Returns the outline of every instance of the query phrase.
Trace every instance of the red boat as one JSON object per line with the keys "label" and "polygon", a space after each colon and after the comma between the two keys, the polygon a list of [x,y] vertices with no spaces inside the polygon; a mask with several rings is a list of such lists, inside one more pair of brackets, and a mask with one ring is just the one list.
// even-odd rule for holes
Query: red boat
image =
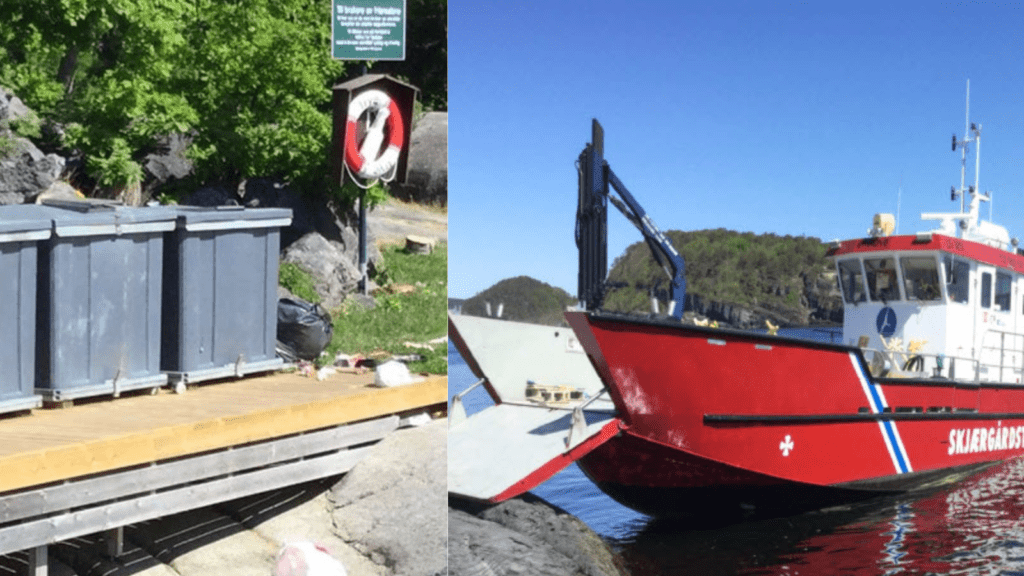
{"label": "red boat", "polygon": [[[504,463],[507,487],[493,494],[467,487],[466,479],[494,464],[479,459],[449,475],[450,491],[472,498],[497,501],[525,491],[574,460],[604,492],[627,506],[652,515],[672,515],[733,507],[758,510],[815,506],[942,482],[1024,452],[1024,258],[1001,226],[978,220],[978,186],[963,187],[967,145],[981,138],[978,126],[952,145],[963,150],[962,186],[951,193],[962,198],[960,213],[922,215],[941,224],[936,230],[894,237],[889,215],[878,215],[868,237],[833,243],[827,255],[834,261],[845,304],[843,342],[834,344],[743,331],[696,326],[679,321],[685,288],[682,260],[603,161],[600,127],[595,120],[593,141],[580,156],[581,188],[576,241],[580,247],[580,298],[586,309],[565,315],[614,407],[591,411],[594,402],[551,411],[551,424],[523,431],[558,436],[536,466]],[[605,270],[603,199],[609,198],[638,226],[674,281],[668,316],[637,317],[600,311]],[[520,445],[507,425],[489,428],[480,423],[473,433],[481,443],[501,434],[511,438],[500,459],[509,461]],[[460,351],[486,384],[496,378],[474,359],[474,349],[483,345],[460,337],[457,322],[451,327]],[[474,449],[452,425],[450,466]],[[507,401],[489,385],[499,409],[525,414],[530,406]],[[609,194],[609,185],[619,192],[618,200]]]}

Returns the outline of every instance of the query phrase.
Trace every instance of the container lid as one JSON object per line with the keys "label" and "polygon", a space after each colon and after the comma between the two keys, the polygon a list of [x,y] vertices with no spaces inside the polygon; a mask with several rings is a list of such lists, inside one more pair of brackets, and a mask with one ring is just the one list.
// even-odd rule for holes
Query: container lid
{"label": "container lid", "polygon": [[50,238],[52,224],[50,220],[34,215],[31,210],[25,210],[19,205],[17,206],[0,206],[0,243],[39,240]]}
{"label": "container lid", "polygon": [[201,207],[197,206],[176,206],[171,208],[176,214],[179,226],[187,231],[222,230],[279,227],[288,226],[292,220],[292,210],[287,208],[252,208],[236,206]]}
{"label": "container lid", "polygon": [[53,229],[56,236],[65,237],[104,235],[119,235],[169,231],[174,228],[174,216],[164,211],[124,206],[110,202],[89,200],[90,201],[73,201],[49,202],[45,205],[25,207],[34,209],[41,216],[53,221]]}

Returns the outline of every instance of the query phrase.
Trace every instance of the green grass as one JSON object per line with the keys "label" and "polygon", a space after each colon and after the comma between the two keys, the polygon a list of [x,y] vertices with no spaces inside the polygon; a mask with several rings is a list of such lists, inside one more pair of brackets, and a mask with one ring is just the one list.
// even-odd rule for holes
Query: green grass
{"label": "green grass", "polygon": [[410,371],[447,374],[447,344],[438,344],[429,349],[405,346],[406,342],[423,343],[447,334],[447,244],[438,244],[430,255],[407,254],[402,247],[390,246],[382,249],[384,263],[374,280],[382,287],[375,296],[376,306],[368,311],[352,303],[332,312],[335,335],[327,348],[328,357],[333,358],[338,352],[385,357],[397,354],[418,354],[424,357],[423,361],[409,363]]}
{"label": "green grass", "polygon": [[281,262],[279,269],[279,284],[296,296],[312,303],[319,303],[321,299],[315,288],[314,282],[311,276],[295,263],[285,262]]}

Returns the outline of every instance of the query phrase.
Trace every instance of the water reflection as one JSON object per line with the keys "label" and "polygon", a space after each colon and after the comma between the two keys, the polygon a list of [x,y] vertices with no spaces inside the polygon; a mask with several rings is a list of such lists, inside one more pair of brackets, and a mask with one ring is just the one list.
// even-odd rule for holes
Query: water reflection
{"label": "water reflection", "polygon": [[656,575],[705,574],[793,575],[802,574],[933,574],[1024,575],[1024,459],[1014,459],[963,480],[913,494],[881,498],[857,504],[782,518],[755,520],[717,527],[694,524],[684,525],[661,521],[649,521],[616,544],[634,574]]}

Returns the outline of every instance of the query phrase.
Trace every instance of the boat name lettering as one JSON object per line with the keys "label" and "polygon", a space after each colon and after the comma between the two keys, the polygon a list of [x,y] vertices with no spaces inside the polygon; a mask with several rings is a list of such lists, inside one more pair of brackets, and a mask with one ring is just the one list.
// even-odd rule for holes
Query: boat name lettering
{"label": "boat name lettering", "polygon": [[1024,446],[1024,426],[997,426],[988,428],[973,428],[951,429],[949,435],[949,442],[948,455],[1018,449]]}
{"label": "boat name lettering", "polygon": [[945,249],[959,252],[963,252],[965,249],[964,243],[959,239],[949,238],[945,238]]}

